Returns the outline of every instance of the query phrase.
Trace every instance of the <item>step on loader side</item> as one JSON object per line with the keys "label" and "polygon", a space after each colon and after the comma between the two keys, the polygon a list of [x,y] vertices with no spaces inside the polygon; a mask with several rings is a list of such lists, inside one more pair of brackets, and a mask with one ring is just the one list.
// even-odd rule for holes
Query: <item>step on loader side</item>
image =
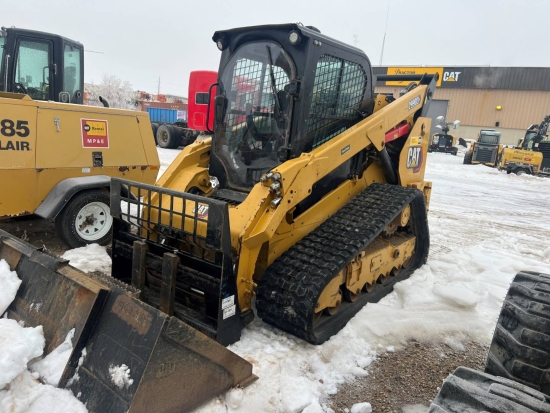
{"label": "step on loader side", "polygon": [[[15,299],[7,311],[8,317],[32,326],[42,325],[46,342],[45,355],[63,342],[68,333],[74,328],[73,351],[63,373],[59,387],[71,389],[87,407],[90,412],[175,412],[188,411],[206,401],[236,386],[246,387],[258,378],[252,374],[252,365],[210,338],[176,318],[168,315],[139,300],[140,291],[110,277],[86,274],[72,267],[64,260],[35,248],[0,229],[0,255],[18,275],[22,282]],[[129,367],[131,382],[116,385],[109,370],[124,364]],[[79,361],[85,348],[87,353],[79,367]]]}

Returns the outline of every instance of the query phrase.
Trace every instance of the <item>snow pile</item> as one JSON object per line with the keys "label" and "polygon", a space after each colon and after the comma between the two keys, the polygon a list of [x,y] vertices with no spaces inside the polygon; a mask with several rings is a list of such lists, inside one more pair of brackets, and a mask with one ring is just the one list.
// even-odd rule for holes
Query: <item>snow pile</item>
{"label": "snow pile", "polygon": [[372,413],[372,407],[370,403],[358,403],[353,405],[350,411],[352,413]]}
{"label": "snow pile", "polygon": [[111,268],[111,259],[106,251],[106,247],[101,246],[98,244],[90,244],[82,247],[66,251],[63,255],[62,258],[69,260],[69,264],[79,269],[84,272],[88,272],[99,271],[106,274],[110,274]]}
{"label": "snow pile", "polygon": [[86,413],[87,409],[69,390],[59,389],[49,385],[42,385],[29,371],[25,371],[12,381],[9,390],[0,391],[0,411],[12,413]]}
{"label": "snow pile", "polygon": [[[30,361],[42,355],[45,343],[42,326],[25,328],[14,320],[1,317],[0,322],[0,412],[21,413],[56,413],[60,411],[67,413],[83,413],[87,411],[83,404],[74,397],[70,391],[56,388],[50,385],[43,385],[37,379],[42,374],[49,382],[58,381],[72,350],[71,341],[74,331],[69,334],[66,341],[57,349],[41,361],[33,365],[39,372],[32,373],[27,370],[27,366]],[[5,260],[0,260],[0,313],[4,313],[6,309],[14,298],[21,281],[17,278],[17,274],[11,271]]]}
{"label": "snow pile", "polygon": [[109,372],[112,382],[118,387],[122,389],[124,387],[128,388],[129,386],[133,384],[133,379],[130,378],[130,371],[129,367],[124,364],[120,366],[115,366],[111,365],[109,368]]}
{"label": "snow pile", "polygon": [[54,386],[57,386],[60,380],[65,367],[68,362],[73,350],[72,341],[74,337],[75,329],[73,328],[67,335],[65,341],[44,358],[30,366],[31,371],[38,372],[43,381]]}
{"label": "snow pile", "polygon": [[1,285],[0,293],[0,316],[6,311],[8,307],[14,299],[17,291],[22,281],[18,278],[16,273],[11,271],[6,261],[2,259],[0,262],[0,287]]}
{"label": "snow pile", "polygon": [[14,320],[3,318],[0,321],[0,391],[27,368],[27,363],[34,358],[42,355],[45,342],[41,326],[33,328],[23,328]]}

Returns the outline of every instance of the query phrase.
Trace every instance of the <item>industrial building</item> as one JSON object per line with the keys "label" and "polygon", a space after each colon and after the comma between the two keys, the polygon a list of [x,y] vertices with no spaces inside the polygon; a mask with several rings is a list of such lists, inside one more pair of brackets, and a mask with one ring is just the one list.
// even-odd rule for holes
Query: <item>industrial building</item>
{"label": "industrial building", "polygon": [[[439,73],[439,78],[433,102],[430,107],[429,116],[433,118],[442,115],[450,122],[460,120],[460,127],[455,133],[458,137],[475,139],[481,128],[492,128],[502,132],[502,144],[517,144],[518,139],[522,138],[530,125],[542,121],[545,115],[550,114],[550,68],[515,67],[397,67],[373,67],[374,75],[389,74],[410,74]],[[381,81],[376,84],[375,91],[379,93],[392,93],[396,98],[403,88],[407,86],[408,82],[385,82]],[[436,131],[432,123],[432,134]]]}

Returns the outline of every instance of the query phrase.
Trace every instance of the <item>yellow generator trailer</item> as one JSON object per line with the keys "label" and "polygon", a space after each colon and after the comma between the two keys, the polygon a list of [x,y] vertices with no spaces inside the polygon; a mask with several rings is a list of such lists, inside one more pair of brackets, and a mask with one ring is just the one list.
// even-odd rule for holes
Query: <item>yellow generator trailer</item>
{"label": "yellow generator trailer", "polygon": [[0,205],[0,218],[34,214],[47,219],[55,219],[58,236],[72,248],[95,242],[106,246],[110,241],[112,219],[109,212],[109,186],[111,177],[120,177],[147,183],[155,183],[160,165],[147,113],[88,106],[82,106],[83,78],[83,45],[60,36],[26,30],[2,28],[0,42],[3,47],[0,74],[2,81],[0,97],[0,191],[2,198]]}
{"label": "yellow generator trailer", "polygon": [[470,150],[466,152],[463,163],[466,164],[482,164],[493,167],[497,166],[499,158],[504,147],[500,142],[501,133],[492,129],[482,129],[479,134],[476,142],[472,142],[470,146]]}
{"label": "yellow generator trailer", "polygon": [[508,174],[513,173],[518,175],[527,174],[545,176],[550,176],[550,141],[547,137],[547,130],[550,123],[550,116],[548,114],[540,124],[531,125],[527,130],[524,138],[520,139],[516,148],[504,148],[501,155],[498,166],[500,170],[505,169]]}

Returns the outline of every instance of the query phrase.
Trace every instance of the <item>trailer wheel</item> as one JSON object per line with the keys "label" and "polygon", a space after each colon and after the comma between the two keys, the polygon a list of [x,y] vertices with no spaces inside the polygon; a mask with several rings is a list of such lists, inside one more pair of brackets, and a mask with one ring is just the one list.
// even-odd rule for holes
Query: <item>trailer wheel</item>
{"label": "trailer wheel", "polygon": [[175,137],[175,141],[176,143],[174,147],[175,148],[179,148],[177,147],[183,146],[183,130],[179,127],[175,125],[169,125]]}
{"label": "trailer wheel", "polygon": [[158,124],[154,123],[152,123],[151,126],[152,126],[152,130],[155,142],[155,144],[159,145],[158,144],[157,137],[157,133],[159,126]]}
{"label": "trailer wheel", "polygon": [[100,189],[95,189],[80,192],[72,198],[55,219],[56,232],[59,238],[67,245],[72,248],[78,248],[93,243],[97,243],[101,245],[109,245],[111,237],[112,218],[110,214],[110,196],[108,191]]}
{"label": "trailer wheel", "polygon": [[465,153],[463,164],[470,164],[472,163],[473,155],[473,151],[469,151]]}
{"label": "trailer wheel", "polygon": [[515,171],[515,174],[519,176],[522,175],[527,174],[527,171],[524,169],[519,169]]}
{"label": "trailer wheel", "polygon": [[178,143],[175,134],[170,125],[162,125],[158,128],[157,135],[157,139],[158,145],[162,148],[176,148]]}
{"label": "trailer wheel", "polygon": [[522,271],[516,275],[505,298],[494,333],[487,360],[485,371],[490,374],[504,377],[534,388],[548,396],[550,392],[550,349],[548,345],[550,341],[550,306],[548,306],[548,291],[550,291],[550,275],[527,271]]}

